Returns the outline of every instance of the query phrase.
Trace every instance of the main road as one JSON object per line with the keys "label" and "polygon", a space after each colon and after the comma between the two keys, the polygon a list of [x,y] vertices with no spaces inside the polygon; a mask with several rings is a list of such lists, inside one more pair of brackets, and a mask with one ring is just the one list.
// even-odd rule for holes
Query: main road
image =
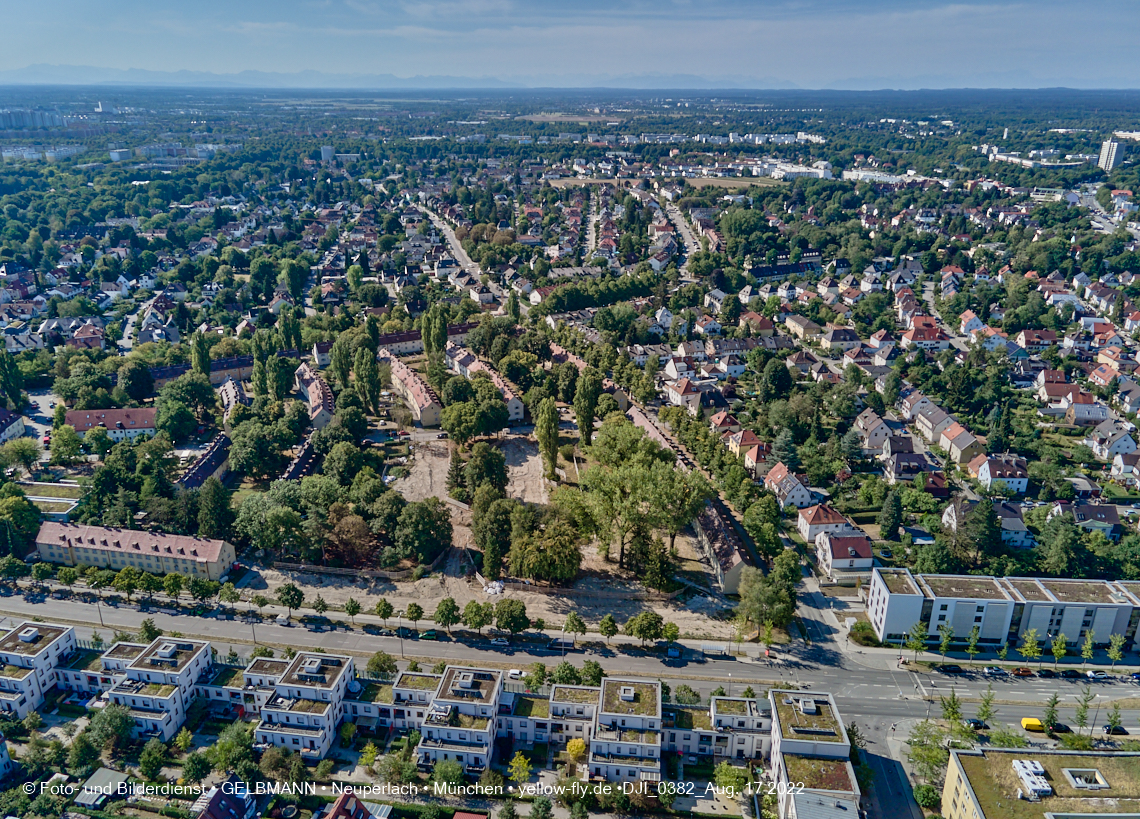
{"label": "main road", "polygon": [[438,230],[444,235],[453,255],[465,271],[474,275],[479,275],[479,266],[468,256],[449,224],[433,211],[423,206],[418,207],[429,218]]}

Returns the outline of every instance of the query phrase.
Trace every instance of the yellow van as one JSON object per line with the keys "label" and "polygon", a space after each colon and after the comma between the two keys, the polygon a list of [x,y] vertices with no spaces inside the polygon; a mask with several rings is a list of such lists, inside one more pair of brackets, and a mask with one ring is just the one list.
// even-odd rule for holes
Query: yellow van
{"label": "yellow van", "polygon": [[1045,733],[1045,727],[1039,719],[1035,718],[1021,718],[1021,726],[1025,731]]}

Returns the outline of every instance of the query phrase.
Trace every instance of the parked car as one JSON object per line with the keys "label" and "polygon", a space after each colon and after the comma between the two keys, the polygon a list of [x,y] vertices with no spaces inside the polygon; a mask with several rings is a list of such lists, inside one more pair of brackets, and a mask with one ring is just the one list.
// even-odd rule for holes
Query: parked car
{"label": "parked car", "polygon": [[984,721],[979,719],[966,719],[965,722],[970,728],[976,731],[989,729],[988,724]]}
{"label": "parked car", "polygon": [[1104,725],[1102,731],[1105,735],[1114,736],[1125,736],[1129,733],[1123,726],[1117,725],[1114,726],[1110,725]]}
{"label": "parked car", "polygon": [[986,666],[983,670],[983,674],[990,676],[1008,676],[1008,672],[1003,668],[995,666]]}
{"label": "parked car", "polygon": [[1130,676],[1130,677],[1133,681],[1140,682],[1140,672],[1133,672]]}
{"label": "parked car", "polygon": [[1011,674],[1016,677],[1031,677],[1035,675],[1032,669],[1027,667],[1019,667],[1012,670]]}
{"label": "parked car", "polygon": [[1108,673],[1102,670],[1090,670],[1085,675],[1090,679],[1101,681],[1105,681],[1111,678]]}
{"label": "parked car", "polygon": [[519,669],[510,669],[508,672],[508,679],[513,680],[521,680],[523,676],[524,672]]}
{"label": "parked car", "polygon": [[438,632],[434,629],[430,629],[420,634],[421,639],[433,641],[439,640],[440,636]]}
{"label": "parked car", "polygon": [[490,645],[498,647],[507,647],[511,644],[508,639],[499,637],[501,638],[495,638],[490,641]]}
{"label": "parked car", "polygon": [[400,627],[396,629],[397,636],[407,639],[418,639],[419,633],[412,629],[405,627]]}
{"label": "parked car", "polygon": [[447,432],[442,432],[437,434],[437,439],[445,439],[449,436]]}
{"label": "parked car", "polygon": [[964,670],[960,665],[954,664],[941,664],[934,667],[940,672],[949,675],[963,674]]}
{"label": "parked car", "polygon": [[1024,731],[1037,732],[1043,733],[1046,729],[1042,722],[1038,718],[1027,717],[1021,719],[1021,725]]}
{"label": "parked car", "polygon": [[1059,672],[1058,677],[1065,679],[1079,679],[1083,676],[1079,670],[1075,669],[1066,669]]}
{"label": "parked car", "polygon": [[1060,723],[1055,723],[1049,727],[1049,733],[1056,734],[1062,734],[1071,733],[1071,729],[1066,724]]}
{"label": "parked car", "polygon": [[1040,678],[1057,678],[1057,672],[1053,671],[1055,670],[1042,668],[1043,669],[1038,670],[1037,675]]}
{"label": "parked car", "polygon": [[393,630],[386,628],[380,628],[375,631],[376,636],[395,636],[395,632]]}

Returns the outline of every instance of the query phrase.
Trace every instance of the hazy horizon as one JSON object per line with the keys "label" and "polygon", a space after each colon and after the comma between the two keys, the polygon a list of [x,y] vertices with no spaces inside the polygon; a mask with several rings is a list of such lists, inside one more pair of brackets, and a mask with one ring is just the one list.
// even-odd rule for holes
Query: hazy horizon
{"label": "hazy horizon", "polygon": [[237,4],[210,0],[175,8],[129,0],[110,6],[70,0],[46,0],[9,9],[0,39],[0,83],[218,85],[285,87],[290,77],[297,87],[458,87],[578,88],[582,87],[835,90],[1005,88],[1135,89],[1131,26],[1119,25],[1136,13],[1134,5],[1118,0],[1098,4],[1095,16],[1062,2],[984,4],[975,0],[857,3],[846,0],[780,0],[760,6],[747,0],[630,2],[617,8],[592,0],[583,0],[570,8],[544,0],[286,0]]}

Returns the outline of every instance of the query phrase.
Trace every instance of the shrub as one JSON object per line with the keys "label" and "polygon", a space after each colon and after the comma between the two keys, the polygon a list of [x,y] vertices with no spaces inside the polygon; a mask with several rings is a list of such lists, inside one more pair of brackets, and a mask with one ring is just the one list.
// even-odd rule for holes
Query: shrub
{"label": "shrub", "polygon": [[859,645],[873,647],[878,647],[880,643],[875,634],[873,627],[867,621],[857,621],[852,627],[850,631],[850,638]]}
{"label": "shrub", "polygon": [[934,786],[927,784],[923,784],[914,788],[914,796],[917,803],[923,808],[929,810],[933,810],[937,809],[940,803],[940,795]]}

